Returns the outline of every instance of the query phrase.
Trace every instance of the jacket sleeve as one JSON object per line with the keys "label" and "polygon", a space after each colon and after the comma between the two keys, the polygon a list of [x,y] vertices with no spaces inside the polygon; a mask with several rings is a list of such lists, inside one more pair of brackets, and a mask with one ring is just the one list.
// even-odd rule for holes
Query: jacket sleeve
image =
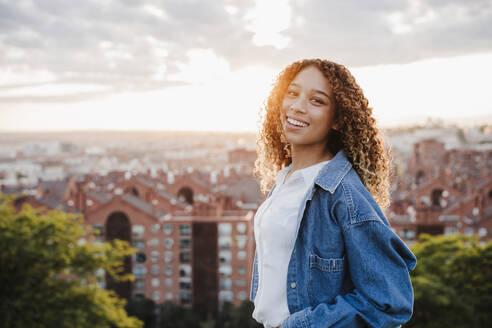
{"label": "jacket sleeve", "polygon": [[380,217],[345,225],[343,232],[345,251],[346,268],[355,288],[349,293],[337,296],[332,303],[321,303],[313,307],[308,307],[289,316],[282,324],[283,328],[302,327],[397,327],[410,319],[413,307],[413,291],[408,271],[413,269],[416,263],[415,257],[400,238],[391,229]]}

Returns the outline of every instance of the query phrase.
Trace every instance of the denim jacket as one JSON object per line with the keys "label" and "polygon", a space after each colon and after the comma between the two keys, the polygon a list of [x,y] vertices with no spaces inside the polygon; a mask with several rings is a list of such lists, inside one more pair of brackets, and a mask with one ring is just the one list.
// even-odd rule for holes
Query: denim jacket
{"label": "denim jacket", "polygon": [[[365,187],[342,149],[320,171],[311,190],[307,194],[300,208],[295,244],[289,262],[287,274],[287,301],[290,314],[282,323],[282,328],[303,327],[397,327],[410,319],[413,309],[413,291],[409,274],[416,264],[416,258],[401,239],[392,231],[386,218],[375,200]],[[255,251],[251,283],[250,300],[254,301],[258,287],[258,259]]]}

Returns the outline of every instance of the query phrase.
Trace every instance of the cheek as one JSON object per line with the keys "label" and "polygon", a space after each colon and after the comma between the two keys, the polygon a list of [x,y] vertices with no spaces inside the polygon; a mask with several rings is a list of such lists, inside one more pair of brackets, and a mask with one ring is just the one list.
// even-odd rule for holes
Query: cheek
{"label": "cheek", "polygon": [[290,105],[289,101],[288,100],[284,100],[281,104],[280,112],[283,113],[285,113],[289,107]]}
{"label": "cheek", "polygon": [[333,113],[330,109],[326,108],[322,110],[317,112],[314,118],[315,122],[317,122],[317,128],[325,133],[329,132],[333,124],[334,117]]}

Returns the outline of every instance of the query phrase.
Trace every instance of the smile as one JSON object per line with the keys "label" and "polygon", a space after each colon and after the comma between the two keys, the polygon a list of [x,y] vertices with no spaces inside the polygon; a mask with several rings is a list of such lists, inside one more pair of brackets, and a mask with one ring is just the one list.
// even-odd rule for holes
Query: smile
{"label": "smile", "polygon": [[296,120],[289,117],[287,118],[287,122],[293,125],[301,127],[306,127],[310,125],[308,124],[307,123]]}

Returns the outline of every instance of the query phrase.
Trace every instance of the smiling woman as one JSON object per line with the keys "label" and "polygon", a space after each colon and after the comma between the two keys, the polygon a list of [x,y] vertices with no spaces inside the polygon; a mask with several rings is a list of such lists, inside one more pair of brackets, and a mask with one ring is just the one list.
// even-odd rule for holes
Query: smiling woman
{"label": "smiling woman", "polygon": [[268,98],[257,144],[259,157],[256,163],[256,172],[261,178],[264,192],[274,183],[266,200],[258,209],[254,218],[254,230],[256,249],[253,267],[250,299],[255,303],[253,318],[267,327],[395,327],[409,320],[413,309],[413,293],[409,275],[416,263],[415,256],[392,230],[381,209],[389,205],[389,161],[367,100],[351,73],[344,66],[325,60],[316,59],[296,61],[281,72]]}

